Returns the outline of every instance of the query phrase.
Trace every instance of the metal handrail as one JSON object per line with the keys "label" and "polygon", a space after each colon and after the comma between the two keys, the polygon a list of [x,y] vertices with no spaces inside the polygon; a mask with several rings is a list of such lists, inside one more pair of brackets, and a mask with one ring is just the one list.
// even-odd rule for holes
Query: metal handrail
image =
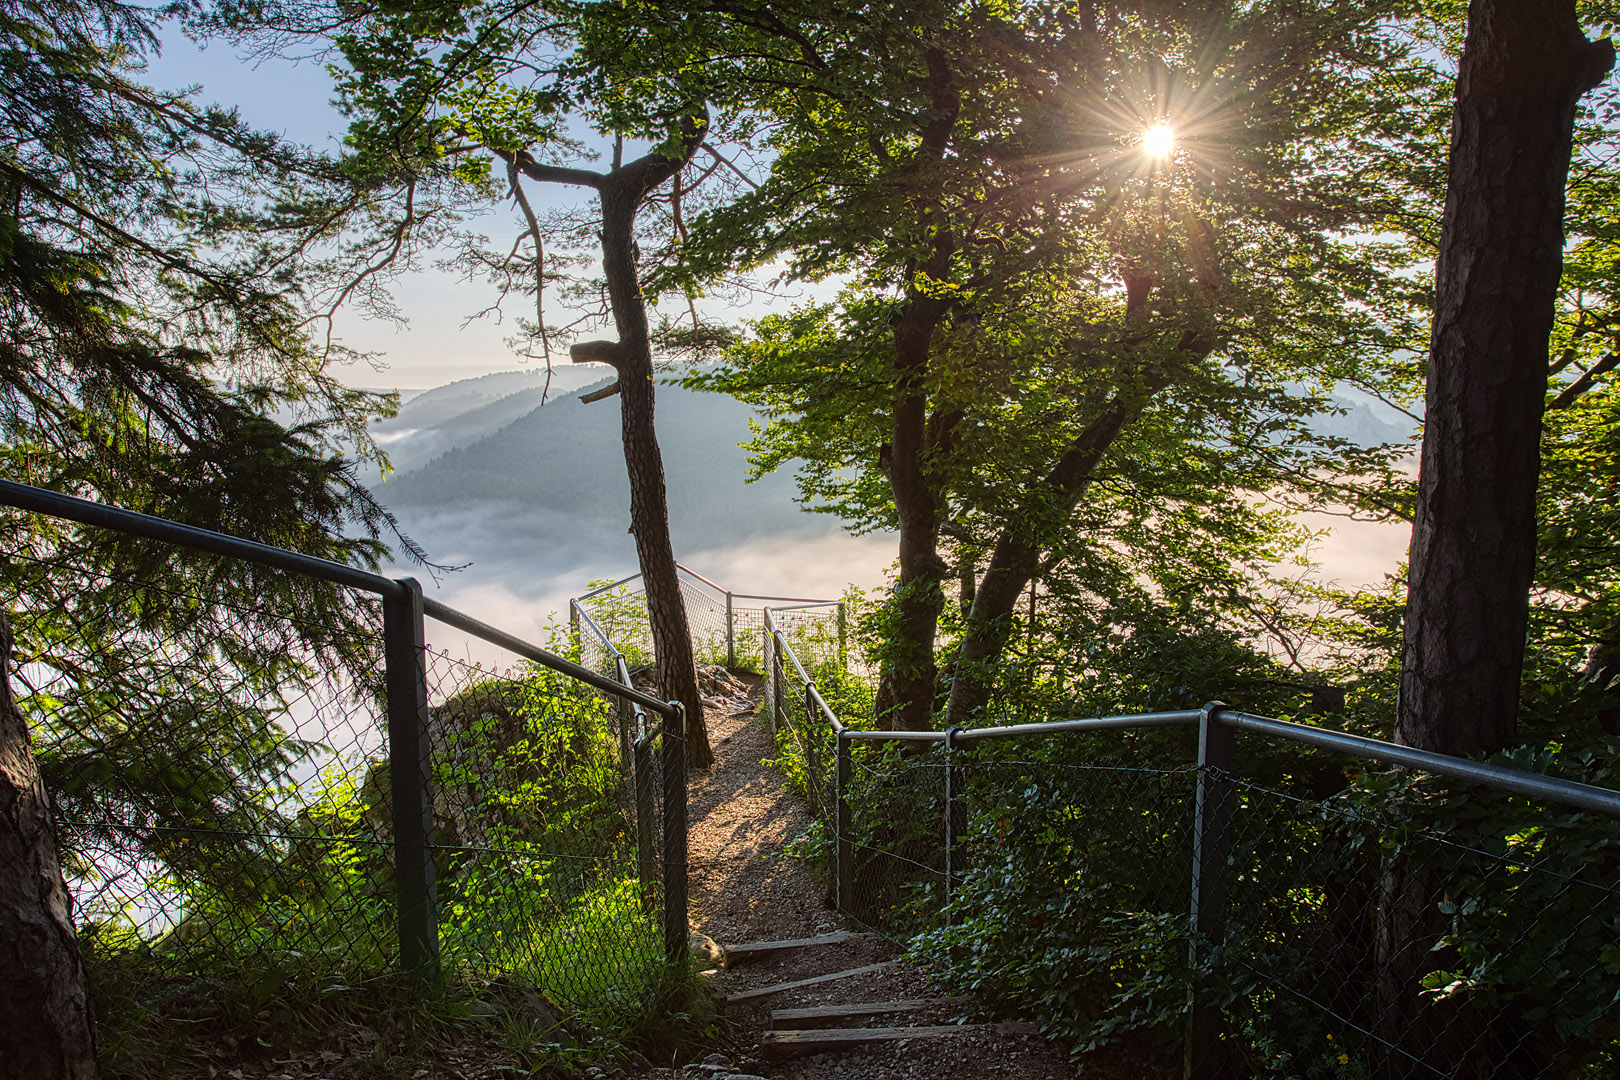
{"label": "metal handrail", "polygon": [[399,581],[357,567],[189,525],[0,478],[0,503],[33,512],[44,514],[210,553],[228,556],[381,595],[400,593],[403,587]]}
{"label": "metal handrail", "polygon": [[786,597],[755,594],[733,593],[734,598],[755,600],[782,601],[769,610],[796,610],[804,608],[828,606],[835,606],[843,602],[839,599],[815,599],[795,597]]}
{"label": "metal handrail", "polygon": [[423,597],[424,613],[433,618],[605,692],[625,699],[642,708],[649,709],[663,716],[674,716],[674,705],[636,690],[626,681],[621,683],[484,623],[434,599]]}
{"label": "metal handrail", "polygon": [[[1211,720],[1219,726],[1431,773],[1620,818],[1620,791],[1406,746],[1382,740],[1218,707],[1208,711]],[[967,729],[910,731],[855,729],[839,720],[822,698],[786,638],[774,626],[773,609],[765,609],[766,629],[837,736],[843,740],[874,742],[931,742],[957,744],[1020,737],[1057,735],[1072,732],[1197,725],[1206,711],[1186,710],[994,726]]]}
{"label": "metal handrail", "polygon": [[1620,818],[1620,791],[1401,745],[1357,735],[1249,714],[1227,708],[1213,712],[1215,722],[1233,729],[1247,731],[1408,768],[1412,768]]}
{"label": "metal handrail", "polygon": [[[403,597],[415,588],[404,579],[394,579],[357,567],[145,514],[11,481],[0,479],[0,503],[30,511],[303,575],[386,597]],[[431,598],[422,597],[423,614],[601,690],[629,699],[664,716],[673,715],[672,705],[619,684],[551,652],[531,644]]]}

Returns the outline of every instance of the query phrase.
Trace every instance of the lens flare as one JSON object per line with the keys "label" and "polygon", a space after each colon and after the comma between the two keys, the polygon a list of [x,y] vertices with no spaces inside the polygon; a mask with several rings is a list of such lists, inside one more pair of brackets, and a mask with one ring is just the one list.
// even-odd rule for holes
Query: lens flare
{"label": "lens flare", "polygon": [[1175,132],[1169,127],[1161,124],[1153,127],[1144,132],[1141,143],[1143,151],[1150,156],[1159,159],[1167,159],[1172,153],[1175,143]]}

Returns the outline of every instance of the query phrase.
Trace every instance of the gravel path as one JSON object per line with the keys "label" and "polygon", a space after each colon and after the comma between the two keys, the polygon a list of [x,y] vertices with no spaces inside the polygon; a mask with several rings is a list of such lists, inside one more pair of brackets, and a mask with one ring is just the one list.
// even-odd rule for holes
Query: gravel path
{"label": "gravel path", "polygon": [[[680,1071],[660,1069],[647,1074],[649,1080],[766,1077],[776,1080],[911,1080],[915,1078],[960,1078],[1154,1080],[1179,1073],[1162,1054],[1134,1054],[1119,1048],[1072,1064],[1066,1049],[1039,1036],[991,1030],[940,1037],[911,1039],[856,1051],[769,1062],[760,1059],[759,1044],[773,1009],[939,997],[924,971],[903,962],[898,946],[874,934],[839,944],[764,956],[712,975],[716,993],[722,995],[891,960],[900,961],[877,972],[734,1004],[713,1055]],[[856,928],[831,908],[824,885],[784,850],[812,821],[803,801],[785,792],[777,772],[761,762],[777,755],[767,724],[754,718],[759,684],[756,676],[712,703],[707,715],[716,752],[715,767],[693,775],[689,794],[691,919],[694,930],[724,945],[805,937]],[[927,1012],[885,1022],[893,1025],[950,1024],[984,1019],[970,1002],[937,1006]]]}

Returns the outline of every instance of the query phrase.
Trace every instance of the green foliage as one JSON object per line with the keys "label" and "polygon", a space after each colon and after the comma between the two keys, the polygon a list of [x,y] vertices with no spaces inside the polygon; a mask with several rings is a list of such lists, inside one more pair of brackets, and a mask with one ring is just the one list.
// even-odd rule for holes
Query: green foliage
{"label": "green foliage", "polygon": [[[393,410],[391,398],[341,387],[330,365],[352,355],[311,333],[302,291],[308,253],[282,229],[279,195],[330,193],[341,178],[331,161],[245,126],[233,112],[143,84],[142,68],[157,46],[157,13],[113,0],[29,1],[0,11],[0,97],[11,135],[0,161],[6,194],[0,220],[0,476],[367,568],[378,566],[396,535],[393,519],[365,490],[351,456],[378,458],[365,424]],[[82,868],[103,849],[249,911],[280,902],[289,885],[270,836],[289,831],[288,797],[295,773],[309,768],[316,749],[276,724],[295,700],[339,686],[365,695],[376,671],[375,604],[343,588],[5,509],[0,515],[0,570],[17,639],[18,702],[34,727],[42,773],[60,810],[67,865]],[[280,911],[240,924],[251,945],[283,941]]]}
{"label": "green foliage", "polygon": [[964,861],[967,869],[938,925],[912,942],[917,954],[941,965],[951,985],[972,989],[1003,1008],[1038,1019],[1045,1028],[1085,1049],[1139,1027],[1168,1031],[1185,1007],[1188,981],[1185,901],[1194,772],[1185,765],[1186,740],[1177,733],[1148,732],[995,744],[958,755],[971,814]]}
{"label": "green foliage", "polygon": [[[624,657],[630,670],[652,666],[655,660],[645,593],[635,585],[625,584],[593,597],[584,603],[586,612],[605,637]],[[603,588],[613,583],[607,580],[594,580],[588,583],[588,592]]]}
{"label": "green foliage", "polygon": [[[658,922],[659,882],[638,880],[633,825],[627,818],[615,712],[602,697],[546,669],[531,667],[509,678],[482,678],[431,710],[441,951],[450,985],[475,988],[494,983],[536,990],[564,1011],[570,1030],[552,1034],[551,1043],[597,1033],[649,1046],[707,1022],[691,995],[691,973],[668,968]],[[183,832],[158,830],[168,866],[188,868],[154,877],[138,904],[163,903],[184,915],[158,938],[144,938],[134,929],[142,911],[102,911],[81,930],[93,988],[118,1010],[99,1014],[111,1071],[140,1073],[162,1026],[190,1018],[271,1047],[299,1038],[303,1010],[362,1007],[369,990],[392,978],[396,962],[389,784],[383,762],[333,761],[315,782],[280,789],[278,816],[250,838],[198,824]],[[69,877],[96,873],[88,857]]]}

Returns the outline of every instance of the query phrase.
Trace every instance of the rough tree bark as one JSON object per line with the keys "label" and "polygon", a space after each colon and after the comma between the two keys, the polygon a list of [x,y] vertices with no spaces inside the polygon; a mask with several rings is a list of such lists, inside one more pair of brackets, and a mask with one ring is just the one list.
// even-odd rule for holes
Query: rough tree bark
{"label": "rough tree bark", "polygon": [[618,341],[585,343],[572,350],[575,361],[607,362],[616,369],[621,403],[622,439],[631,497],[631,524],[646,592],[659,681],[664,696],[681,701],[686,711],[689,765],[706,769],[713,761],[696,680],[695,660],[669,532],[665,477],[654,422],[654,378],[650,332],[637,265],[634,228],[637,213],[647,196],[677,173],[701,145],[708,126],[706,118],[693,117],[682,134],[682,157],[671,157],[655,151],[604,172],[538,164],[526,155],[497,154],[532,180],[591,187],[598,192],[603,218],[602,233],[603,271]]}
{"label": "rough tree bark", "polygon": [[60,871],[55,834],[46,794],[31,753],[29,730],[14,701],[9,682],[13,640],[9,624],[0,615],[0,973],[0,1080],[78,1080],[97,1077],[94,1031],[85,975],[70,916],[70,899]]}
{"label": "rough tree bark", "polygon": [[[1214,346],[1200,335],[1185,332],[1170,363],[1142,371],[1138,384],[1120,389],[1102,412],[1077,435],[1065,453],[1033,489],[1031,495],[998,534],[984,577],[976,592],[956,658],[945,726],[970,726],[990,700],[996,669],[1010,637],[1014,609],[1038,572],[1042,555],[1049,546],[1044,535],[1053,521],[1066,521],[1084,496],[1096,468],[1115,440],[1141,413],[1149,399],[1169,385],[1173,372],[1207,357]],[[1145,303],[1145,294],[1132,302],[1135,308]]]}
{"label": "rough tree bark", "polygon": [[[1452,128],[1450,169],[1438,260],[1418,504],[1412,547],[1395,741],[1450,754],[1501,748],[1514,738],[1535,548],[1535,495],[1539,470],[1541,423],[1548,379],[1548,347],[1563,259],[1563,211],[1577,100],[1603,78],[1615,61],[1611,44],[1585,40],[1571,0],[1472,0],[1461,60]],[[1464,1000],[1425,1002],[1417,980],[1447,960],[1431,949],[1445,925],[1436,903],[1447,892],[1443,867],[1425,866],[1415,851],[1398,853],[1385,863],[1375,936],[1379,1014],[1373,1028],[1391,1048],[1377,1064],[1381,1076],[1406,1076],[1412,1054],[1451,1074],[1495,1067],[1495,1075],[1540,1075],[1539,1066],[1511,1067],[1489,1053],[1493,1024]]]}
{"label": "rough tree bark", "polygon": [[[939,683],[934,641],[944,600],[942,582],[949,569],[938,552],[943,515],[938,485],[928,472],[929,453],[949,442],[953,425],[949,409],[930,417],[927,378],[934,335],[951,308],[950,302],[932,295],[929,282],[947,280],[958,245],[947,215],[926,197],[918,209],[918,233],[929,250],[907,266],[907,296],[893,320],[895,396],[891,421],[888,473],[899,525],[898,572],[894,594],[895,620],[876,705],[881,722],[905,731],[931,729]],[[944,50],[928,49],[923,86],[934,108],[931,118],[924,124],[915,161],[939,160],[946,154],[961,107],[960,96]]]}
{"label": "rough tree bark", "polygon": [[1450,170],[1438,260],[1418,504],[1410,555],[1410,582],[1395,738],[1399,742],[1447,753],[1501,748],[1513,738],[1535,547],[1535,500],[1551,326],[1562,265],[1564,196],[1578,99],[1607,74],[1615,58],[1609,42],[1588,43],[1577,22],[1573,0],[1475,0],[1470,6],[1452,129]]}
{"label": "rough tree bark", "polygon": [[928,428],[928,392],[924,384],[933,333],[943,315],[941,303],[920,297],[911,297],[894,330],[896,353],[896,400],[891,422],[889,477],[899,525],[898,572],[895,590],[895,632],[889,640],[877,710],[885,723],[902,730],[926,730],[932,727],[938,675],[934,644],[943,598],[941,586],[947,567],[938,552],[941,523],[939,499],[923,464],[930,444]]}

